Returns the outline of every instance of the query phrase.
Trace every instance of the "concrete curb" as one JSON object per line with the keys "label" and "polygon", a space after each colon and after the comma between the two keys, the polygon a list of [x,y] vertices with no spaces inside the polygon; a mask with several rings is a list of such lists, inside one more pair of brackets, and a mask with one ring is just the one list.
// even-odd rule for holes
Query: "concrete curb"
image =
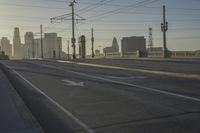
{"label": "concrete curb", "polygon": [[[45,133],[38,122],[35,118],[31,112],[25,104],[21,97],[17,92],[13,86],[9,83],[10,88],[11,89],[8,89],[9,92],[11,96],[13,102],[22,120],[28,129],[29,129],[35,133]],[[0,68],[4,73],[5,74],[5,78],[8,78],[7,74],[5,72],[7,68],[1,63],[0,64]],[[9,82],[9,79],[7,79],[8,81]]]}
{"label": "concrete curb", "polygon": [[79,132],[81,132],[85,130],[76,123],[68,116],[61,110],[57,108],[57,106],[46,98],[42,93],[35,89],[31,86],[11,69],[0,63],[0,66],[4,69],[2,69],[6,74],[6,75],[12,84],[15,88],[18,93],[22,98],[27,107],[30,109],[33,115],[37,120],[40,124],[44,131],[48,133],[64,133],[68,132],[72,133]]}
{"label": "concrete curb", "polygon": [[189,74],[181,73],[169,72],[161,71],[149,70],[133,68],[128,68],[115,66],[103,65],[96,64],[86,63],[77,62],[69,61],[57,60],[57,62],[64,63],[72,63],[80,65],[93,67],[100,68],[105,68],[112,69],[121,70],[132,71],[146,73],[161,75],[166,76],[181,78],[185,78],[192,79],[200,80],[200,75],[196,74]]}

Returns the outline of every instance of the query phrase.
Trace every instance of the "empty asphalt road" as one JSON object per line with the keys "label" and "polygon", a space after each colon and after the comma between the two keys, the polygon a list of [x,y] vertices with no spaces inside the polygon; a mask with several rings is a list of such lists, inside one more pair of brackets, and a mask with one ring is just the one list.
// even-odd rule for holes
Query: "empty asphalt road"
{"label": "empty asphalt road", "polygon": [[[13,85],[44,130],[48,133],[133,133],[200,133],[200,79],[180,78],[168,76],[124,70],[102,68],[87,66],[74,63],[62,63],[46,61],[3,61],[0,63],[4,64],[4,71]],[[193,68],[192,74],[195,73]],[[182,73],[187,70],[183,70]]]}

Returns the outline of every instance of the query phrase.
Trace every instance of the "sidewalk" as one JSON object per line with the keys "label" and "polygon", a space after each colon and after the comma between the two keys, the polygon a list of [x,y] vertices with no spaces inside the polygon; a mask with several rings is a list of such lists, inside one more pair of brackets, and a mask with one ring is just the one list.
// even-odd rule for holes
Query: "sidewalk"
{"label": "sidewalk", "polygon": [[20,97],[12,86],[9,82],[7,78],[1,69],[0,67],[0,133],[44,133],[40,126],[31,114],[27,107],[25,105]]}

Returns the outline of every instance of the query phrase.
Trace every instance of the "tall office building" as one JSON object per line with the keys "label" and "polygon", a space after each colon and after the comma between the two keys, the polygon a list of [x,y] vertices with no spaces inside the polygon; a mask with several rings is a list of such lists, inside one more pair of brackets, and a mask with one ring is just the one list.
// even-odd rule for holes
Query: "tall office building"
{"label": "tall office building", "polygon": [[[35,58],[41,58],[41,39],[39,38],[39,39],[34,39],[34,53],[35,53]],[[43,40],[44,40],[44,39]],[[43,41],[44,42],[44,41]],[[43,43],[44,44],[44,43]]]}
{"label": "tall office building", "polygon": [[24,48],[24,57],[27,59],[34,58],[35,57],[34,42],[33,32],[26,32],[24,37],[25,41]]}
{"label": "tall office building", "polygon": [[44,58],[60,58],[62,46],[62,39],[61,37],[57,37],[57,33],[45,33],[44,36],[44,50],[43,48],[44,54]]}
{"label": "tall office building", "polygon": [[131,37],[123,37],[121,41],[121,46],[122,52],[133,52],[137,51],[146,52],[146,41],[144,37],[139,37],[133,36]]}
{"label": "tall office building", "polygon": [[105,47],[103,50],[104,53],[110,53],[119,52],[119,48],[118,43],[116,37],[114,37],[112,44],[112,46],[110,47]]}
{"label": "tall office building", "polygon": [[11,46],[9,39],[8,41],[7,37],[2,37],[1,42],[1,46],[0,44],[1,50],[2,51],[4,51],[7,56],[8,54],[9,58],[12,58],[12,44]]}
{"label": "tall office building", "polygon": [[14,59],[20,59],[24,58],[24,50],[23,49],[24,47],[21,43],[20,35],[19,30],[19,29],[17,26],[15,29],[14,27],[14,31],[13,46],[13,55]]}
{"label": "tall office building", "polygon": [[119,46],[116,38],[115,36],[112,43],[112,47],[115,52],[119,52]]}

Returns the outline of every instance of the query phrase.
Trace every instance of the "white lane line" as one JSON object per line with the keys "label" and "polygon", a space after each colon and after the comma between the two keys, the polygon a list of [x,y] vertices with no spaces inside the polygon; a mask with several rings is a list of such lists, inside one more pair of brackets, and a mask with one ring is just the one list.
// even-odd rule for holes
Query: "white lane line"
{"label": "white lane line", "polygon": [[64,63],[74,63],[78,65],[88,66],[93,67],[102,68],[106,68],[120,70],[134,71],[137,72],[149,73],[161,75],[171,76],[181,78],[185,78],[196,79],[200,80],[200,75],[198,74],[190,74],[180,73],[172,72],[162,71],[150,70],[146,69],[132,68],[128,68],[116,66],[103,65],[97,64],[84,63],[78,62],[67,61],[57,60],[57,62]]}
{"label": "white lane line", "polygon": [[162,90],[152,88],[138,85],[127,83],[122,81],[118,81],[110,79],[104,78],[105,77],[100,77],[96,76],[83,73],[79,72],[76,72],[71,70],[67,70],[54,66],[42,64],[32,63],[34,64],[49,68],[54,69],[60,70],[62,71],[69,72],[80,75],[88,77],[97,79],[113,83],[118,84],[124,85],[128,86],[135,87],[143,89],[150,91],[151,91],[167,95],[169,95],[181,98],[190,100],[200,102],[200,99],[198,98],[193,97],[180,94],[175,93]]}
{"label": "white lane line", "polygon": [[55,69],[60,70],[67,72],[69,72],[80,75],[88,77],[97,79],[113,83],[118,84],[129,86],[131,87],[135,87],[143,89],[150,91],[151,91],[163,94],[177,97],[190,100],[200,102],[200,99],[198,98],[193,97],[180,94],[175,93],[162,90],[160,90],[148,87],[138,85],[127,83],[122,81],[118,81],[110,79],[104,78],[105,77],[100,77],[96,76],[83,73],[79,72],[72,71],[70,70],[66,70],[58,67],[47,65],[37,64],[45,67],[46,67]]}
{"label": "white lane line", "polygon": [[[61,105],[55,101],[50,97],[47,95],[37,87],[24,77],[16,71],[12,69],[11,70],[15,73],[26,82],[32,87],[44,96],[50,101],[54,104],[67,115],[77,123],[85,130],[89,133],[95,133],[95,131],[91,129],[84,123],[76,117],[70,112],[67,110]],[[10,68],[9,66],[6,67]]]}
{"label": "white lane line", "polygon": [[[117,81],[110,79],[100,77],[96,76],[83,73],[73,71],[69,71],[69,72],[73,72],[72,73],[80,75],[85,76],[92,78],[94,78],[105,81],[117,84],[125,85],[128,86],[135,87],[143,89],[150,91],[151,91],[159,93],[173,96],[181,98],[188,99],[194,101],[200,102],[200,99],[198,98],[187,96],[180,94],[175,93],[162,90],[154,89],[155,88],[146,87],[138,85],[128,83],[121,81]],[[62,70],[65,71],[67,70]]]}

